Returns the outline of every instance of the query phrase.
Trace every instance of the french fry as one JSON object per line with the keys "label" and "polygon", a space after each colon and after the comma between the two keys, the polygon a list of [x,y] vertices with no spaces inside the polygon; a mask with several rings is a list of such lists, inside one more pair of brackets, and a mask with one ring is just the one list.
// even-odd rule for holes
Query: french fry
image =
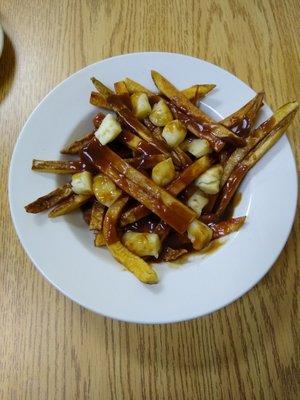
{"label": "french fry", "polygon": [[[197,101],[201,98],[203,97],[216,87],[216,85],[212,84],[197,84],[182,90],[182,92],[189,100],[193,101]],[[130,94],[137,92],[141,92],[145,93],[149,95],[151,95],[155,94],[139,83],[129,78],[126,78],[125,81],[126,87]]]}
{"label": "french fry", "polygon": [[[204,156],[198,159],[181,173],[178,176],[166,189],[168,192],[174,196],[176,196],[180,193],[191,183],[200,175],[208,169],[213,163],[213,159],[209,156]],[[150,214],[150,211],[144,206],[141,204],[132,208],[123,214],[120,221],[121,227],[126,225],[134,222]]]}
{"label": "french fry", "polygon": [[132,94],[138,92],[147,93],[145,94],[151,95],[154,93],[139,83],[129,78],[125,78],[125,82],[127,89],[131,95]]}
{"label": "french fry", "polygon": [[105,213],[105,209],[103,205],[102,205],[96,200],[93,205],[92,208],[91,213],[91,217],[89,225],[89,229],[92,230],[101,231],[102,229],[103,222]]}
{"label": "french fry", "polygon": [[167,188],[167,189],[172,195],[176,196],[180,193],[190,184],[210,167],[213,163],[213,158],[209,154],[198,159],[181,173],[178,176]]}
{"label": "french fry", "polygon": [[155,71],[151,71],[151,75],[153,80],[155,84],[162,93],[181,110],[183,110],[189,116],[196,121],[202,124],[203,128],[212,132],[216,136],[223,141],[228,142],[237,146],[243,146],[245,143],[244,139],[238,136],[224,126],[219,124],[214,121],[198,108],[190,101],[165,78],[162,75]]}
{"label": "french fry", "polygon": [[182,94],[192,102],[195,104],[196,103],[202,98],[216,87],[216,85],[212,84],[196,84],[181,91]]}
{"label": "french fry", "polygon": [[94,243],[95,247],[102,247],[106,245],[106,243],[103,232],[102,231],[95,233]]}
{"label": "french fry", "polygon": [[[82,138],[75,141],[69,145],[60,152],[63,154],[73,154],[71,155],[79,154],[81,149],[94,137],[94,132],[91,132]],[[102,122],[105,117],[105,114],[98,112],[94,118],[93,117],[93,122],[96,130],[97,129],[98,129]]]}
{"label": "french fry", "polygon": [[290,102],[281,107],[275,112],[273,116],[263,123],[256,129],[252,132],[246,140],[246,146],[242,148],[236,149],[231,155],[227,161],[224,167],[223,175],[221,181],[221,187],[223,187],[228,179],[230,175],[238,163],[243,160],[246,155],[262,140],[273,130],[279,129],[283,126],[287,127],[292,120],[298,108],[298,103],[294,102]]}
{"label": "french fry", "polygon": [[116,94],[126,94],[126,93],[128,94],[129,92],[126,86],[125,81],[117,81],[119,82],[115,82],[114,85],[115,90]]}
{"label": "french fry", "polygon": [[244,215],[243,217],[231,218],[225,221],[222,221],[218,223],[212,223],[208,226],[212,229],[213,233],[212,240],[222,237],[231,233],[237,231],[244,225],[246,218]]}
{"label": "french fry", "polygon": [[264,92],[260,92],[252,99],[241,108],[221,121],[221,124],[225,126],[231,130],[238,135],[243,136],[248,136],[249,133],[255,121],[255,119],[259,110],[263,104]]}
{"label": "french fry", "polygon": [[56,205],[62,201],[68,198],[72,193],[72,189],[70,184],[67,184],[63,186],[54,190],[47,194],[39,198],[33,202],[25,206],[25,208],[26,212],[31,213],[38,213],[48,209]]}
{"label": "french fry", "polygon": [[[257,134],[259,138],[263,137],[254,149],[240,162],[236,166],[231,173],[223,188],[223,189],[220,195],[220,199],[216,208],[216,214],[219,218],[224,212],[239,186],[246,174],[262,157],[282,136],[292,121],[299,107],[298,102],[291,102],[293,103],[288,103],[280,108],[275,115],[265,122],[261,130]],[[267,132],[267,136],[265,136],[265,132]]]}
{"label": "french fry", "polygon": [[90,97],[90,104],[91,104],[97,107],[109,110],[111,110],[111,108],[107,101],[106,97],[105,97],[101,94],[97,92],[92,91]]}
{"label": "french fry", "polygon": [[123,208],[128,201],[128,197],[124,197],[117,200],[113,205],[109,207],[104,220],[103,231],[106,243],[109,250],[114,257],[140,280],[142,283],[153,284],[158,282],[158,278],[154,269],[141,258],[129,251],[121,242],[118,235],[116,226]]}
{"label": "french fry", "polygon": [[123,213],[120,220],[120,224],[122,227],[135,222],[151,214],[151,211],[146,207],[142,204],[140,204],[136,206]]}
{"label": "french fry", "polygon": [[66,199],[61,201],[58,205],[53,208],[48,215],[51,218],[55,218],[69,213],[77,209],[78,209],[92,197],[92,195],[83,195],[73,194],[67,198]]}
{"label": "french fry", "polygon": [[74,155],[79,154],[79,153],[84,146],[94,137],[94,132],[91,132],[82,138],[75,141],[60,151],[61,154],[67,154]]}
{"label": "french fry", "polygon": [[158,186],[150,179],[132,167],[106,146],[102,146],[94,140],[84,150],[83,155],[87,162],[91,163],[110,178],[123,190],[148,208],[180,233],[185,232],[190,223],[195,219],[196,214],[166,191]]}
{"label": "french fry", "polygon": [[94,77],[92,77],[91,80],[93,84],[99,93],[106,98],[107,97],[112,94],[113,94],[113,91],[106,86],[100,81]]}
{"label": "french fry", "polygon": [[83,165],[81,161],[52,161],[38,160],[34,159],[32,162],[32,170],[37,171],[49,173],[64,174],[72,174],[78,172],[83,171]]}

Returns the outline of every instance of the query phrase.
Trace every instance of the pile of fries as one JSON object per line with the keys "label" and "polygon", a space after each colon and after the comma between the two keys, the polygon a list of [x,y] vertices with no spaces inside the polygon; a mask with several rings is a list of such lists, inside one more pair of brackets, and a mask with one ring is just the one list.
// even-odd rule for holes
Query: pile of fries
{"label": "pile of fries", "polygon": [[97,113],[94,119],[94,130],[62,150],[62,154],[80,156],[74,161],[53,161],[33,160],[32,170],[72,175],[70,182],[24,207],[28,213],[36,213],[52,208],[48,217],[53,218],[81,209],[86,222],[95,235],[95,246],[107,246],[112,255],[141,281],[149,284],[158,283],[158,275],[152,265],[154,261],[173,261],[185,254],[203,249],[213,240],[238,230],[244,223],[245,217],[233,218],[228,216],[228,210],[245,175],[278,140],[283,134],[293,119],[298,108],[297,102],[290,102],[279,108],[274,115],[254,130],[253,126],[263,102],[264,93],[259,93],[240,109],[220,122],[216,122],[202,111],[196,104],[216,86],[211,84],[195,85],[180,91],[157,71],[152,71],[152,77],[159,93],[155,93],[129,78],[115,83],[114,92],[94,77],[92,81],[97,91],[91,93],[90,101],[94,106],[111,111],[107,114]]}

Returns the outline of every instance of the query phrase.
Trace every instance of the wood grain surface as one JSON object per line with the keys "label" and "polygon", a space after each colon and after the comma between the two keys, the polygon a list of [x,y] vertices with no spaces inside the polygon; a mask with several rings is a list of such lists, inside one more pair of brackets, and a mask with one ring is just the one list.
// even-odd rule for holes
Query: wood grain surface
{"label": "wood grain surface", "polygon": [[[6,32],[4,52],[0,61],[0,168],[1,190],[0,222],[1,226],[0,262],[0,399],[127,399],[300,399],[299,299],[299,212],[286,246],[272,269],[260,283],[240,300],[212,315],[189,322],[162,326],[142,326],[117,322],[94,314],[73,303],[53,288],[36,270],[21,247],[11,221],[6,187],[11,154],[21,128],[32,110],[55,85],[72,73],[91,63],[113,55],[138,51],[158,50],[185,53],[213,62],[235,74],[256,90],[265,89],[268,103],[274,108],[289,100],[299,99],[300,31],[300,9],[298,0],[165,1],[97,0],[0,0],[0,20]],[[299,163],[300,114],[289,130],[289,137]]]}

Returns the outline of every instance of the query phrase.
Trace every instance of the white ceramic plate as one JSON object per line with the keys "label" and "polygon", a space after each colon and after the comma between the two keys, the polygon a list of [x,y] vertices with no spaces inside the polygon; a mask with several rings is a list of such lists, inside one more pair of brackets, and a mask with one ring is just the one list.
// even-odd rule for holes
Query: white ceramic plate
{"label": "white ceramic plate", "polygon": [[[35,215],[25,214],[24,205],[55,188],[64,178],[49,174],[33,173],[30,169],[33,158],[54,160],[60,158],[59,150],[69,142],[91,130],[93,117],[97,110],[89,104],[89,96],[93,87],[89,78],[94,75],[110,86],[116,81],[128,76],[154,89],[150,74],[150,69],[155,69],[166,75],[180,89],[195,83],[217,83],[217,89],[203,100],[202,106],[217,119],[227,116],[254,96],[254,91],[234,76],[219,67],[198,59],[178,54],[162,53],[136,53],[111,58],[89,66],[73,75],[60,84],[41,102],[28,119],[18,139],[11,162],[9,181],[9,194],[12,217],[20,240],[28,255],[39,270],[53,285],[70,298],[88,309],[119,320],[143,323],[165,323],[185,320],[211,313],[240,297],[263,277],[277,258],[287,239],[294,219],[297,193],[297,185],[295,163],[287,138],[283,137],[278,143],[248,174],[242,185],[242,199],[234,215],[247,215],[247,223],[239,232],[227,237],[226,242],[217,252],[207,256],[199,255],[191,257],[187,263],[177,270],[166,265],[155,266],[160,275],[160,283],[152,286],[143,285],[114,260],[107,250],[94,247],[92,237],[79,213],[53,220],[47,219],[47,214]],[[260,122],[271,115],[271,110],[265,105],[261,113]]]}

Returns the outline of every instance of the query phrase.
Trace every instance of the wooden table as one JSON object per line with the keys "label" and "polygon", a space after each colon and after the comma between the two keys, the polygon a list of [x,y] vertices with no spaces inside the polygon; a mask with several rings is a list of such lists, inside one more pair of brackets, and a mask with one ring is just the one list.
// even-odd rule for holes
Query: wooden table
{"label": "wooden table", "polygon": [[[0,216],[1,226],[0,263],[0,399],[191,399],[299,399],[299,307],[299,217],[296,221],[287,244],[271,271],[250,293],[226,308],[207,317],[189,322],[162,326],[142,326],[117,322],[91,313],[67,299],[42,278],[27,257],[19,242],[11,222],[6,190],[8,170],[12,150],[21,128],[32,110],[53,87],[72,73],[91,63],[113,55],[137,51],[158,50],[185,53],[213,62],[233,73],[256,90],[265,89],[268,103],[273,108],[299,96],[300,80],[299,4],[296,0],[278,1],[265,0],[252,2],[244,0],[220,1],[101,1],[82,0],[65,2],[59,0],[30,1],[0,0],[0,19],[7,34],[0,69],[1,156],[0,160],[1,198]],[[288,132],[294,151],[299,154],[300,113]]]}

